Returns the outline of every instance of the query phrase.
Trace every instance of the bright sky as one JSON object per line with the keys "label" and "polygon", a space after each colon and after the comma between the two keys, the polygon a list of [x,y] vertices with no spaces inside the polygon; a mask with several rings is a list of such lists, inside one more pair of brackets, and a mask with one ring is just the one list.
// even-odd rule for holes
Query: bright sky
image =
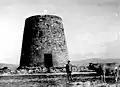
{"label": "bright sky", "polygon": [[40,15],[45,13],[43,12],[46,12],[50,14],[58,15],[58,16],[62,17],[65,33],[68,49],[69,55],[69,59],[74,61],[81,60],[89,58],[120,58],[120,42],[119,38],[120,26],[120,1],[118,0],[0,0],[0,42],[1,40],[0,47],[0,62],[15,64],[19,64],[20,57],[22,44],[22,40],[24,27],[24,23],[26,18],[33,15]]}

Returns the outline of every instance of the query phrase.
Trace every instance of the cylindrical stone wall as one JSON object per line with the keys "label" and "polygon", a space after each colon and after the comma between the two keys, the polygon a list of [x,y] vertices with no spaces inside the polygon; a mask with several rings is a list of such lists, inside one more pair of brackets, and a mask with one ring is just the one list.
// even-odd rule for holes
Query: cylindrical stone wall
{"label": "cylindrical stone wall", "polygon": [[[51,54],[52,56],[52,60],[53,66],[63,66],[66,62],[68,59],[68,53],[65,38],[64,30],[62,20],[60,17],[53,15],[35,15],[30,17],[25,20],[25,24],[23,38],[21,54],[20,63],[20,67],[33,67],[37,66],[45,65],[45,54]],[[48,59],[47,63],[48,63],[50,59]]]}

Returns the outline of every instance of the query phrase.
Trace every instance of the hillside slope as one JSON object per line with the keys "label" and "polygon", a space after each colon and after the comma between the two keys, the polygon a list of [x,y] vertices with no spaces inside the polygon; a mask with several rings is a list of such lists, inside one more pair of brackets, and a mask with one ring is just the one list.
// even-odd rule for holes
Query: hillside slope
{"label": "hillside slope", "polygon": [[81,66],[86,66],[90,63],[98,62],[101,63],[106,63],[115,62],[119,64],[120,64],[120,59],[103,59],[97,58],[93,58],[91,59],[87,59],[79,61],[74,61],[70,62],[74,65]]}
{"label": "hillside slope", "polygon": [[10,64],[0,63],[0,68],[7,67],[12,70],[14,70],[20,65]]}

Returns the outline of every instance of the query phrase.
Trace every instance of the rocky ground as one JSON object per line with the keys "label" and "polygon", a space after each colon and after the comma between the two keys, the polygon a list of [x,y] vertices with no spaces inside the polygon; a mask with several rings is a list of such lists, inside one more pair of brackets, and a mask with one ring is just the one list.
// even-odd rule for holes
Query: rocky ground
{"label": "rocky ground", "polygon": [[0,87],[120,87],[120,82],[118,79],[118,83],[117,85],[114,81],[114,77],[108,77],[106,78],[106,82],[104,83],[100,80],[99,76],[89,75],[75,74],[71,76],[73,76],[73,80],[72,82],[68,82],[66,78],[66,75],[65,74],[59,75],[49,75],[45,74],[47,75],[27,75],[11,76],[0,76]]}

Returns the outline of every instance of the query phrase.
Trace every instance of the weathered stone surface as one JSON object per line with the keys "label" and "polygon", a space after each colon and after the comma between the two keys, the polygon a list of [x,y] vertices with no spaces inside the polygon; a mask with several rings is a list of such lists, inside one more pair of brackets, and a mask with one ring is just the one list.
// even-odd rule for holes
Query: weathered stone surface
{"label": "weathered stone surface", "polygon": [[52,60],[53,66],[63,66],[66,62],[68,58],[68,53],[65,39],[64,30],[62,22],[62,19],[60,17],[53,15],[34,15],[36,16],[32,16],[26,19],[25,24],[23,39],[22,49],[21,54],[20,67],[25,66],[29,67],[32,66],[40,66],[45,64],[44,54],[51,54],[52,56]]}

